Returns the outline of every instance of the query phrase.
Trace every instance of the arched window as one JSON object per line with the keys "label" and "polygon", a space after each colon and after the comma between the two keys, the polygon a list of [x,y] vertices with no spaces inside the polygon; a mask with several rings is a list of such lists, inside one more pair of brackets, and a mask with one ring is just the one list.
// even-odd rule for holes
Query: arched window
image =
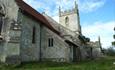
{"label": "arched window", "polygon": [[5,15],[4,5],[0,3],[0,34],[1,36],[2,28],[4,22],[3,18]]}
{"label": "arched window", "polygon": [[65,17],[65,24],[68,25],[69,23],[69,18],[67,17]]}
{"label": "arched window", "polygon": [[5,15],[6,11],[5,13],[5,8],[4,4],[0,3],[0,17],[6,16]]}

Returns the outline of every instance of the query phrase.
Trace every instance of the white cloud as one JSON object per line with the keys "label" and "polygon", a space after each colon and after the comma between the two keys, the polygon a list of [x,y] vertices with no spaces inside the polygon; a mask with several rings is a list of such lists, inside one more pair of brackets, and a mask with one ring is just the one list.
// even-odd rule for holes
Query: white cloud
{"label": "white cloud", "polygon": [[47,12],[45,13],[51,16],[55,16],[58,15],[58,7],[61,6],[63,12],[65,10],[74,8],[74,2],[77,1],[78,2],[80,11],[84,13],[85,12],[86,13],[87,12],[91,12],[101,7],[105,4],[105,0],[23,0],[37,10],[41,12],[40,10],[42,9],[42,12]]}
{"label": "white cloud", "polygon": [[53,16],[58,15],[58,6],[56,4],[55,0],[24,0],[24,1],[35,9],[39,11],[40,13],[44,12],[50,16]]}
{"label": "white cloud", "polygon": [[101,38],[102,46],[106,48],[106,47],[111,46],[111,42],[113,41],[113,36],[114,32],[113,28],[115,27],[115,21],[112,21],[108,22],[96,22],[91,25],[83,25],[82,27],[83,31],[82,29],[84,35],[88,37],[93,41],[94,41],[98,40],[98,36],[102,37]]}
{"label": "white cloud", "polygon": [[79,7],[81,12],[85,12],[85,13],[94,11],[102,7],[102,5],[103,7],[106,2],[106,0],[83,0],[83,2],[82,2],[79,0]]}
{"label": "white cloud", "polygon": [[73,0],[74,1],[70,0],[57,0],[56,3],[57,6],[61,6],[62,10],[70,9],[75,7],[74,4],[75,1],[78,3],[79,8],[81,12],[85,13],[94,11],[102,7],[102,5],[103,7],[106,2],[106,0]]}
{"label": "white cloud", "polygon": [[24,0],[27,4],[31,5],[34,9],[38,9],[42,6],[44,6],[44,3],[37,0]]}

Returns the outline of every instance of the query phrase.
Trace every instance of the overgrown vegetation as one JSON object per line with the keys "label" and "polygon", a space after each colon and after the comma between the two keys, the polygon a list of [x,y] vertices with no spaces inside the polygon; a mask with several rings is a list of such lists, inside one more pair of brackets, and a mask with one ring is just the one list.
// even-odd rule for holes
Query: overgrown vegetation
{"label": "overgrown vegetation", "polygon": [[[112,45],[115,46],[115,41],[114,41],[113,40]],[[114,40],[115,40],[115,33],[113,36]],[[115,32],[115,28],[114,26],[114,30]]]}
{"label": "overgrown vegetation", "polygon": [[24,63],[20,66],[13,68],[15,67],[9,66],[0,65],[0,70],[115,70],[115,65],[112,63],[115,62],[115,58],[111,57],[113,58],[109,57],[105,58],[107,59],[104,58],[97,60],[90,61],[86,61],[74,63],[63,63],[49,62],[41,62],[37,63],[39,62],[28,63]]}
{"label": "overgrown vegetation", "polygon": [[106,49],[102,49],[104,50],[104,54],[110,56],[115,56],[115,47],[110,47]]}

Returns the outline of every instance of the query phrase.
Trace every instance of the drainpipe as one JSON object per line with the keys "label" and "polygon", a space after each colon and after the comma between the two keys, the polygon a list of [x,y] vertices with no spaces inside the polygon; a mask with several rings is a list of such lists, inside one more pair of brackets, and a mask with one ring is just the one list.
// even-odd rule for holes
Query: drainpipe
{"label": "drainpipe", "polygon": [[41,54],[42,56],[41,50],[41,48],[42,44],[41,46],[42,41],[41,43],[42,39],[41,41],[42,37],[41,39],[42,33],[41,35],[42,31],[42,25],[40,23],[40,44],[39,42],[40,46],[40,52],[39,50],[40,60],[41,62]]}

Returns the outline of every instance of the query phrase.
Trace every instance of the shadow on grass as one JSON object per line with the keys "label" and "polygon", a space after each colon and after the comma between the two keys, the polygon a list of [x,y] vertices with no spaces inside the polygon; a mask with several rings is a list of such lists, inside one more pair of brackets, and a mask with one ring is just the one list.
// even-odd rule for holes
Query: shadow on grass
{"label": "shadow on grass", "polygon": [[17,68],[42,68],[47,67],[45,68],[52,67],[66,67],[72,65],[72,63],[63,63],[59,62],[61,63],[57,62],[24,62],[26,63],[21,63],[21,65],[14,67]]}

